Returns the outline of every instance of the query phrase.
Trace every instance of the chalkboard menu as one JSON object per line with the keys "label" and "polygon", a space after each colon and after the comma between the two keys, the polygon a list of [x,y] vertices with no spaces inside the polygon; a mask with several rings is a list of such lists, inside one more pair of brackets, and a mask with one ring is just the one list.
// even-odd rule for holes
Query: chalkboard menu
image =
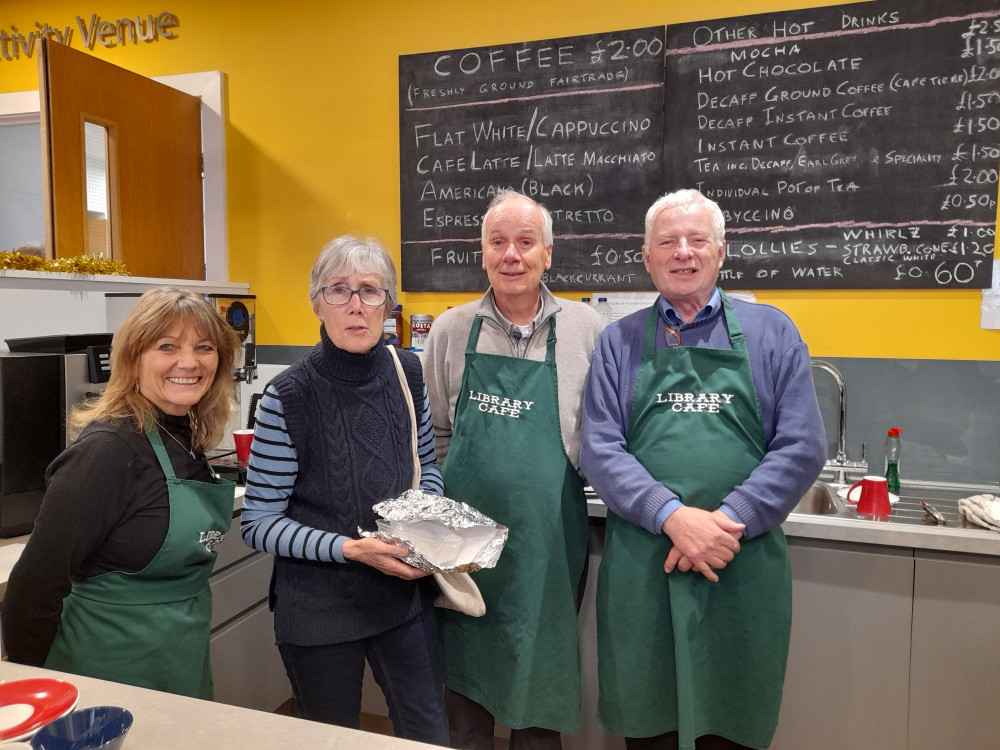
{"label": "chalkboard menu", "polygon": [[401,187],[402,289],[409,291],[483,291],[488,283],[481,262],[481,216],[496,192],[508,186],[533,197],[552,211],[554,235],[553,263],[544,280],[553,290],[624,290],[652,288],[641,258],[644,213],[662,187],[663,150],[664,26],[618,32],[404,56],[399,61]]}
{"label": "chalkboard menu", "polygon": [[995,0],[882,0],[874,2],[676,25],[667,29],[665,144],[665,190],[696,186],[720,204],[727,217],[727,256],[720,283],[731,288],[977,288],[990,287],[1000,152],[1000,7]]}

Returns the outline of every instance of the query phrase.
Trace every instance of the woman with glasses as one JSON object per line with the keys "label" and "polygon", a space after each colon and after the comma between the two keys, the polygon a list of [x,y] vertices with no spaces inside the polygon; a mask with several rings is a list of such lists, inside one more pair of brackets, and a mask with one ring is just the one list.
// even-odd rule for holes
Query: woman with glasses
{"label": "woman with glasses", "polygon": [[[325,245],[312,269],[308,295],[320,323],[320,341],[303,359],[273,379],[265,389],[256,422],[241,524],[245,543],[275,556],[270,598],[278,647],[303,718],[354,728],[359,726],[363,673],[366,659],[384,694],[397,737],[448,745],[439,641],[432,606],[438,588],[427,574],[402,562],[408,550],[358,534],[377,529],[372,505],[398,496],[412,485],[413,469],[410,410],[391,353],[382,340],[383,322],[396,302],[396,274],[391,258],[375,240],[343,236]],[[415,409],[422,490],[441,495],[444,489],[434,455],[432,421],[420,364],[415,353],[397,351]]]}

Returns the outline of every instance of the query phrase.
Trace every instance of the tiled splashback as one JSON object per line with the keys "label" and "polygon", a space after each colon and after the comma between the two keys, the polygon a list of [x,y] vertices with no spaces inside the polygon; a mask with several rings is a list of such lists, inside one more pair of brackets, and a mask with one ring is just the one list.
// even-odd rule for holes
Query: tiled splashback
{"label": "tiled splashback", "polygon": [[[866,443],[870,474],[884,474],[884,442],[889,427],[903,427],[900,472],[902,480],[937,481],[1000,485],[1000,362],[944,360],[823,358],[841,371],[847,386],[847,451],[849,459],[860,459],[862,443]],[[836,455],[839,414],[837,390],[833,376],[814,368],[813,376],[828,438],[828,457]],[[282,346],[259,346],[258,362],[289,365],[305,354],[310,347]],[[262,390],[265,382],[261,380],[254,388]]]}
{"label": "tiled splashback", "polygon": [[[860,459],[862,441],[866,443],[870,474],[884,474],[885,435],[890,427],[902,427],[901,479],[998,485],[1000,481],[1000,362],[941,360],[824,358],[840,370],[847,385],[847,452],[850,459]],[[814,368],[813,375],[829,442],[829,456],[835,456],[839,416],[836,384],[828,373]]]}

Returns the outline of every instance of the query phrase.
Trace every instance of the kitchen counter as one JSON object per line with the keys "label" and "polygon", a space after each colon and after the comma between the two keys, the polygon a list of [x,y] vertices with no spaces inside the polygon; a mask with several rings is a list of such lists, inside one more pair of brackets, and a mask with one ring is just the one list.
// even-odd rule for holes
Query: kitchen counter
{"label": "kitchen counter", "polygon": [[[998,487],[904,481],[899,492],[900,498],[889,517],[877,519],[859,516],[855,507],[842,499],[847,486],[819,482],[813,489],[823,489],[833,502],[837,512],[826,514],[792,513],[782,526],[787,536],[836,542],[848,542],[935,552],[973,554],[1000,557],[1000,532],[964,524],[957,505],[959,499],[982,493],[1000,494]],[[922,499],[946,516],[947,524],[943,526],[925,523]]]}
{"label": "kitchen counter", "polygon": [[[1000,557],[1000,533],[971,527],[961,528],[951,525],[945,527],[896,524],[853,517],[796,513],[791,513],[782,526],[786,536],[810,539],[884,545],[884,546],[986,555]],[[28,537],[24,536],[8,539],[0,539],[0,602],[2,600],[9,574]],[[606,518],[608,508],[593,492],[587,491],[588,513],[591,518]],[[238,486],[234,506],[234,518],[239,514],[244,488]],[[974,490],[969,490],[967,494],[976,494]]]}
{"label": "kitchen counter", "polygon": [[881,521],[792,513],[782,525],[786,536],[811,539],[869,544],[935,551],[967,553],[1000,557],[1000,533],[984,529],[930,526],[895,525]]}
{"label": "kitchen counter", "polygon": [[368,750],[404,750],[429,746],[420,743],[313,722],[281,715],[258,711],[89,678],[6,662],[0,662],[0,681],[43,677],[65,679],[79,689],[79,708],[106,705],[123,706],[134,715],[134,723],[124,742],[126,750],[174,750],[178,748],[210,747],[216,750],[243,750],[299,748],[364,748]]}
{"label": "kitchen counter", "polygon": [[[960,527],[953,520],[946,526],[895,523],[890,520],[868,520],[857,517],[857,513],[843,514],[817,514],[792,512],[782,526],[786,536],[799,538],[937,551],[985,555],[1000,557],[1000,532],[973,527]],[[607,514],[607,507],[593,492],[587,491],[588,511],[591,518],[604,518]],[[986,492],[998,493],[997,488],[968,488],[963,490],[948,490],[943,493],[956,498]],[[942,492],[935,485],[924,485],[931,498]]]}

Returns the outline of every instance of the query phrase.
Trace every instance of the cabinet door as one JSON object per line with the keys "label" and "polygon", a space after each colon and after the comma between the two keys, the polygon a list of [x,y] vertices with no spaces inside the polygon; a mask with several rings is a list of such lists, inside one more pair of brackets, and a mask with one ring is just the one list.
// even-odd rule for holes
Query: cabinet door
{"label": "cabinet door", "polygon": [[877,546],[789,539],[793,586],[793,618],[789,658],[778,729],[771,750],[843,750],[847,748],[878,748],[882,750],[905,750],[913,564],[912,551]]}
{"label": "cabinet door", "polygon": [[273,556],[257,553],[211,577],[209,582],[213,598],[211,625],[213,631],[225,623],[242,614],[259,604],[267,602],[271,575],[273,568]]}
{"label": "cabinet door", "polygon": [[937,750],[948,747],[960,747],[964,750],[996,750],[1000,745],[1000,561],[990,557],[917,551],[914,592],[909,723],[911,750]]}
{"label": "cabinet door", "polygon": [[272,712],[293,696],[277,647],[274,643],[273,617],[265,601],[242,617],[226,625],[212,634],[210,644],[216,702],[258,710]]}

